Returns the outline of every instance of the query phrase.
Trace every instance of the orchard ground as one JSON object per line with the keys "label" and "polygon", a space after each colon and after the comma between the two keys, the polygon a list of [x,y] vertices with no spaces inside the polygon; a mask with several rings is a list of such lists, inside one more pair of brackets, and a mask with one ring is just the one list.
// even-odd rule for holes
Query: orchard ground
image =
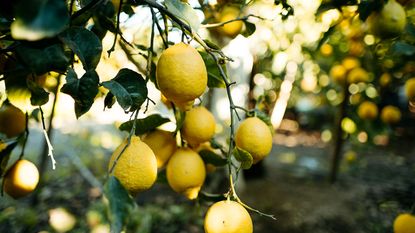
{"label": "orchard ground", "polygon": [[[329,143],[322,142],[320,133],[301,131],[295,132],[277,132],[274,136],[274,143],[272,151],[262,164],[262,168],[255,168],[258,176],[245,173],[245,182],[238,182],[237,187],[241,199],[246,203],[266,213],[275,215],[276,221],[250,212],[254,222],[254,232],[263,233],[284,232],[297,233],[325,233],[334,232],[338,233],[391,232],[393,219],[397,214],[408,210],[415,192],[415,180],[410,178],[415,176],[415,150],[408,138],[391,139],[389,146],[377,146],[365,144],[357,145],[347,141],[344,147],[344,152],[353,149],[355,156],[348,155],[342,161],[339,181],[331,186],[327,181],[331,148]],[[106,181],[107,162],[114,148],[121,140],[123,135],[113,126],[90,124],[83,121],[71,132],[55,129],[53,139],[56,158],[58,162],[57,169],[53,171],[48,160],[47,168],[40,185],[38,199],[33,201],[33,194],[17,201],[5,196],[0,203],[0,232],[109,232],[109,223],[107,215],[106,202],[102,197],[99,186]],[[139,195],[136,200],[138,204],[127,227],[134,232],[176,233],[180,232],[203,233],[203,216],[207,207],[206,203],[196,204],[173,192],[164,181],[159,181],[153,188]],[[36,162],[41,149],[41,131],[31,130],[26,158]],[[218,192],[226,192],[227,183],[221,174],[212,175],[208,176],[206,189],[212,188]]]}

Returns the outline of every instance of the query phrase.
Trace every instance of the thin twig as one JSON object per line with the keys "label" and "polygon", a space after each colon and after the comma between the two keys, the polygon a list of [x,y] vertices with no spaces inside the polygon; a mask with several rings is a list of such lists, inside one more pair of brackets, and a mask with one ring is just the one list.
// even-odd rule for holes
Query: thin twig
{"label": "thin twig", "polygon": [[207,24],[202,25],[199,27],[206,28],[211,28],[220,27],[233,22],[238,21],[245,21],[249,19],[251,17],[257,18],[263,20],[271,20],[252,14],[247,15],[242,17],[240,17],[226,21],[217,23]]}
{"label": "thin twig", "polygon": [[166,38],[163,37],[163,31],[157,19],[155,12],[153,8],[150,8],[152,15],[153,19],[153,23],[155,23],[158,30],[161,38],[163,42],[164,47],[167,48],[168,48],[168,38],[167,29],[167,25],[165,25],[165,29],[166,33],[165,33]]}
{"label": "thin twig", "polygon": [[109,58],[111,54],[115,49],[117,38],[120,31],[120,18],[121,10],[123,5],[123,1],[121,0],[120,1],[117,11],[117,15],[116,28],[116,32],[114,36],[114,40],[111,48],[107,51],[108,55]]}
{"label": "thin twig", "polygon": [[26,116],[25,129],[24,141],[21,152],[19,156],[19,160],[23,158],[27,142],[29,135],[28,121],[29,121],[28,113],[26,111],[25,118]]}
{"label": "thin twig", "polygon": [[[152,62],[154,46],[154,41],[155,27],[155,23],[157,20],[156,16],[155,18],[155,13],[153,9],[151,8],[152,19],[152,23],[150,41],[150,46],[147,51],[148,53],[147,57],[146,82],[150,79],[152,67]],[[148,108],[148,105],[147,106]]]}

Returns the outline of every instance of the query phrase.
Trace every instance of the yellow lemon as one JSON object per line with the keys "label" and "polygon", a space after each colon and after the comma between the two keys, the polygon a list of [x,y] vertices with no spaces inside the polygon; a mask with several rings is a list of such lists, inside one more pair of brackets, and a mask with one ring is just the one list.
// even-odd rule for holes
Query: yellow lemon
{"label": "yellow lemon", "polygon": [[156,79],[160,90],[165,97],[179,107],[183,111],[190,109],[193,104],[195,98],[197,98],[203,94],[207,86],[207,72],[205,64],[202,58],[195,48],[183,43],[178,43],[163,51],[159,59],[156,70]]}
{"label": "yellow lemon", "polygon": [[253,225],[252,220],[248,212],[242,205],[237,202],[229,200],[225,200],[223,201],[217,202],[210,207],[207,212],[204,221],[204,225],[205,233],[253,233]]}
{"label": "yellow lemon", "polygon": [[31,162],[27,160],[18,160],[7,172],[4,178],[4,192],[16,199],[27,195],[34,191],[39,181],[39,172],[36,166]]}
{"label": "yellow lemon", "polygon": [[189,199],[193,199],[197,198],[199,192],[204,182],[206,176],[205,165],[199,154],[189,148],[179,148],[172,156],[168,162],[166,170],[167,180],[170,186],[175,192],[183,194]]}
{"label": "yellow lemon", "polygon": [[[157,161],[156,157],[151,149],[148,145],[141,141],[139,137],[133,136],[130,144],[124,151],[117,162],[113,171],[113,175],[117,178],[127,191],[128,190],[132,195],[135,195],[142,191],[149,189],[155,183],[157,176]],[[116,159],[127,144],[127,140],[124,140],[116,149],[113,153],[110,159],[108,170],[112,168]]]}
{"label": "yellow lemon", "polygon": [[386,123],[389,124],[391,124],[399,122],[401,118],[401,113],[399,109],[399,108],[396,107],[391,105],[388,105],[383,108],[381,112],[381,120]]}
{"label": "yellow lemon", "polygon": [[236,146],[243,149],[247,151],[252,155],[253,159],[253,163],[257,163],[270,153],[272,146],[272,134],[269,127],[263,121],[256,117],[252,117],[246,119],[241,123],[236,132],[235,138]]}
{"label": "yellow lemon", "polygon": [[358,67],[357,67],[353,69],[348,73],[347,78],[348,83],[354,83],[365,82],[369,81],[369,75],[365,69]]}
{"label": "yellow lemon", "polygon": [[[238,21],[234,21],[229,23],[227,23],[221,27],[220,27],[219,31],[223,33],[225,35],[231,38],[235,37],[240,33],[243,26],[243,22],[239,20]],[[240,11],[238,8],[229,6],[225,6],[220,14],[219,22],[223,23],[238,18]]]}
{"label": "yellow lemon", "polygon": [[331,68],[330,73],[330,75],[334,82],[338,83],[339,84],[343,84],[345,82],[346,74],[347,70],[346,69],[343,65],[335,65]]}
{"label": "yellow lemon", "polygon": [[384,73],[380,76],[379,80],[379,84],[383,87],[387,87],[390,84],[392,80],[392,76],[388,73]]}
{"label": "yellow lemon", "polygon": [[325,56],[329,56],[332,55],[333,51],[333,47],[329,44],[323,44],[320,48],[320,53]]}
{"label": "yellow lemon", "polygon": [[199,144],[210,140],[213,136],[215,132],[216,123],[213,114],[204,107],[201,106],[193,108],[187,112],[181,130],[183,138],[194,148],[198,146]]}
{"label": "yellow lemon", "polygon": [[15,137],[19,135],[25,131],[26,125],[26,117],[24,113],[18,108],[13,105],[6,103],[0,108],[0,133],[4,134],[8,137]]}
{"label": "yellow lemon", "polygon": [[405,93],[407,97],[410,101],[414,101],[415,99],[415,77],[413,78],[408,79],[405,83]]}
{"label": "yellow lemon", "polygon": [[359,105],[358,110],[358,115],[361,119],[368,120],[372,120],[376,118],[378,114],[378,110],[377,105],[372,102],[368,101],[365,101]]}
{"label": "yellow lemon", "polygon": [[415,233],[415,216],[412,215],[408,213],[404,213],[399,215],[395,218],[393,225],[394,233]]}
{"label": "yellow lemon", "polygon": [[347,71],[349,71],[355,68],[360,67],[360,62],[357,58],[353,57],[347,57],[342,60],[342,64]]}
{"label": "yellow lemon", "polygon": [[157,129],[145,135],[142,140],[145,143],[152,149],[157,159],[157,164],[158,168],[160,168],[164,166],[167,162],[176,149],[177,147],[176,140],[174,136],[174,133]]}
{"label": "yellow lemon", "polygon": [[379,12],[373,12],[368,19],[369,26],[369,30],[375,35],[382,38],[387,38],[399,36],[404,30],[406,25],[406,14],[404,9],[399,3],[394,0],[388,0],[387,2]]}

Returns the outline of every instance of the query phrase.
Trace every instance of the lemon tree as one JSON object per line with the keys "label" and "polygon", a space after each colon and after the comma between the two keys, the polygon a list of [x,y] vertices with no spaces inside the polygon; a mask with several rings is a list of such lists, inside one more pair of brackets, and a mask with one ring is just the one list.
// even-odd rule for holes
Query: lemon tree
{"label": "lemon tree", "polygon": [[[17,1],[0,8],[0,19],[3,24],[0,53],[0,79],[6,91],[1,93],[0,126],[0,175],[3,179],[5,192],[16,198],[29,194],[36,186],[38,178],[27,183],[18,180],[20,171],[37,173],[24,159],[30,124],[39,124],[45,136],[48,151],[54,168],[53,146],[48,137],[48,126],[43,109],[51,107],[50,123],[55,113],[56,100],[62,93],[72,98],[74,116],[82,121],[97,102],[101,100],[106,111],[119,106],[131,119],[120,124],[119,129],[127,133],[125,140],[110,154],[107,181],[103,189],[109,211],[112,232],[124,232],[135,203],[133,198],[151,189],[157,181],[162,185],[164,174],[168,186],[179,194],[203,204],[210,203],[204,191],[208,166],[214,166],[219,175],[225,175],[228,180],[227,190],[217,195],[221,199],[208,208],[205,219],[205,232],[253,232],[253,224],[248,211],[274,218],[247,205],[238,197],[234,182],[240,172],[265,159],[272,150],[273,135],[269,118],[264,113],[270,110],[277,98],[265,93],[259,98],[270,99],[268,106],[261,106],[266,100],[247,109],[234,99],[233,85],[239,85],[237,77],[228,75],[227,65],[234,60],[220,49],[240,36],[250,37],[255,31],[257,20],[265,20],[261,16],[249,14],[252,1],[197,1],[190,2],[177,0],[161,1],[150,0],[130,1],[70,1],[50,0],[46,1]],[[404,30],[414,20],[407,16],[408,9],[395,0],[381,1],[364,1],[323,1],[317,13],[322,15],[329,10],[340,11],[337,23],[333,24],[322,37],[318,48],[307,48],[321,52],[323,65],[312,68],[319,71],[319,82],[324,93],[321,102],[327,102],[338,111],[338,136],[340,143],[344,133],[356,136],[363,133],[362,126],[373,126],[382,120],[387,129],[394,129],[407,114],[407,110],[387,102],[382,94],[403,88],[409,104],[415,101],[413,71],[407,61],[414,61],[415,50],[413,30]],[[215,92],[215,88],[223,88],[226,94],[230,120],[218,123],[212,113],[210,94]],[[130,35],[125,26],[132,23],[138,9],[146,9],[150,16],[139,35]],[[119,65],[111,76],[99,68],[111,56],[118,56],[121,50],[132,63]],[[288,18],[295,11],[286,1],[263,2],[265,7],[279,5],[282,19]],[[160,96],[166,107],[162,112],[153,113],[152,105],[160,103],[153,96]],[[258,66],[256,81],[262,82],[262,75],[268,79],[270,71]],[[288,89],[294,89],[284,81],[272,80],[282,93]],[[22,151],[17,163],[11,164],[12,151],[19,145]],[[269,47],[287,47],[285,42],[278,41]],[[361,25],[364,21],[368,25],[349,30],[351,25]],[[48,77],[57,74],[49,86]],[[276,64],[285,59],[284,53],[281,59],[274,59]],[[109,47],[107,34],[113,36]],[[162,129],[169,122],[169,132]],[[268,51],[267,45],[259,44],[261,48]],[[270,54],[264,51],[258,59]],[[341,143],[334,149],[341,152]],[[270,31],[260,35],[270,37]],[[287,67],[294,67],[288,60]],[[216,127],[220,123],[227,128]],[[40,122],[34,121],[39,114]],[[222,135],[215,134],[222,130]]]}

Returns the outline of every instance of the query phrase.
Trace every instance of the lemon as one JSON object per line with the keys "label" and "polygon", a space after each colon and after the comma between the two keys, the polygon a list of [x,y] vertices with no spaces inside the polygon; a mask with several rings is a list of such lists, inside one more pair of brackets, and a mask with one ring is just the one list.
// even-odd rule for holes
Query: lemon
{"label": "lemon", "polygon": [[339,84],[343,84],[345,82],[346,74],[347,70],[346,69],[343,65],[335,65],[331,68],[330,73],[330,75],[334,82],[338,83]]}
{"label": "lemon", "polygon": [[369,76],[368,72],[364,69],[359,67],[355,67],[357,68],[354,68],[348,73],[347,78],[348,83],[354,83],[365,82],[369,81]]}
{"label": "lemon", "polygon": [[408,79],[405,83],[405,93],[407,97],[410,101],[415,101],[415,77],[413,78]]}
{"label": "lemon", "polygon": [[399,108],[396,107],[391,105],[388,105],[383,108],[381,112],[381,120],[386,123],[389,124],[391,124],[399,122],[401,118],[401,113],[399,109]]}
{"label": "lemon", "polygon": [[357,58],[353,57],[347,57],[342,60],[342,64],[347,71],[349,71],[355,68],[360,67],[360,62]]}
{"label": "lemon", "polygon": [[412,215],[408,213],[403,213],[405,214],[401,214],[396,217],[393,224],[394,233],[415,233],[415,216]]}
{"label": "lemon", "polygon": [[39,181],[39,172],[36,166],[31,162],[27,160],[18,160],[7,172],[4,178],[4,192],[16,199],[27,195],[34,191]]}
{"label": "lemon", "polygon": [[19,135],[25,131],[26,125],[26,117],[24,113],[18,108],[13,105],[6,103],[0,108],[0,133],[4,134],[8,137],[15,137]]}
{"label": "lemon", "polygon": [[[231,38],[234,38],[240,33],[243,26],[243,22],[239,20],[238,21],[234,21],[229,23],[227,23],[220,27],[219,31],[223,33],[225,35]],[[221,22],[221,23],[236,19],[239,16],[240,12],[238,8],[229,6],[225,6],[220,14],[219,22]]]}
{"label": "lemon", "polygon": [[205,233],[253,233],[253,225],[252,220],[248,212],[242,205],[237,202],[229,200],[225,200],[223,201],[217,202],[210,207],[207,212],[204,221],[204,225]]}
{"label": "lemon", "polygon": [[190,109],[193,104],[195,98],[197,98],[203,94],[207,86],[207,72],[205,64],[202,58],[195,48],[183,43],[179,43],[163,51],[159,59],[156,70],[156,79],[160,90],[165,97],[179,107],[183,111]]}
{"label": "lemon", "polygon": [[373,12],[368,19],[369,26],[369,30],[375,35],[382,38],[387,38],[399,36],[404,30],[406,25],[406,14],[404,8],[398,3],[394,0],[388,0],[387,2],[379,12]]}
{"label": "lemon", "polygon": [[333,47],[329,44],[323,44],[320,48],[320,52],[322,55],[327,57],[328,56],[332,55],[333,51]]}
{"label": "lemon", "polygon": [[[148,145],[141,141],[139,137],[133,136],[130,144],[121,155],[113,171],[113,175],[117,178],[127,191],[128,190],[132,195],[135,195],[142,191],[149,189],[155,183],[157,176],[157,161],[156,157],[151,149]],[[124,140],[116,149],[111,156],[108,169],[111,169],[115,160],[120,154],[123,149],[127,144],[127,140]]]}
{"label": "lemon", "polygon": [[388,73],[384,73],[380,76],[379,80],[379,84],[383,87],[386,87],[390,85],[388,84],[390,84],[392,80],[392,76]]}
{"label": "lemon", "polygon": [[192,199],[197,198],[199,192],[204,182],[206,176],[205,165],[199,154],[189,148],[179,148],[172,156],[168,162],[166,170],[167,180],[170,186],[175,192],[184,194],[187,198]]}
{"label": "lemon", "polygon": [[158,168],[162,167],[166,164],[168,160],[177,148],[176,140],[173,133],[171,132],[160,130],[156,130],[151,132],[145,135],[142,140],[145,143],[152,149],[155,155],[157,160],[157,164]]}
{"label": "lemon", "polygon": [[187,112],[181,130],[183,138],[193,147],[197,147],[201,143],[208,141],[212,138],[215,132],[216,123],[213,114],[204,107],[201,106],[193,108]]}
{"label": "lemon", "polygon": [[236,132],[235,138],[236,146],[243,149],[247,151],[252,155],[253,159],[253,163],[257,163],[270,153],[272,146],[272,134],[269,127],[263,121],[256,117],[252,117],[246,119],[241,123]]}
{"label": "lemon", "polygon": [[365,101],[359,105],[358,110],[358,115],[361,119],[368,120],[372,120],[376,118],[378,114],[378,110],[377,105],[372,102],[368,101]]}

